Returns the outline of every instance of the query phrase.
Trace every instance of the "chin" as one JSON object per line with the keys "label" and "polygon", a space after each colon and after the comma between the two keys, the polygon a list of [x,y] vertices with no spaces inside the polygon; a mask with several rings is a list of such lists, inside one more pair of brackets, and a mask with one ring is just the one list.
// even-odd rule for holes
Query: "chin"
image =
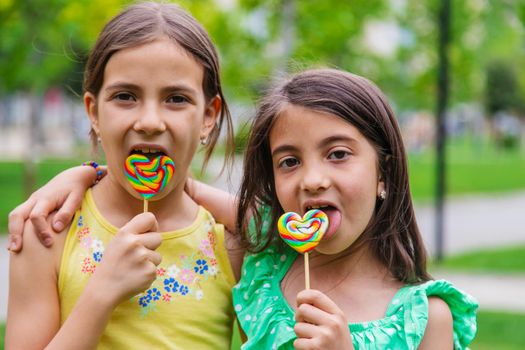
{"label": "chin", "polygon": [[335,255],[341,253],[348,250],[353,244],[357,238],[349,242],[348,241],[344,242],[338,241],[334,234],[334,237],[329,240],[323,241],[316,247],[315,251],[320,254],[327,255]]}

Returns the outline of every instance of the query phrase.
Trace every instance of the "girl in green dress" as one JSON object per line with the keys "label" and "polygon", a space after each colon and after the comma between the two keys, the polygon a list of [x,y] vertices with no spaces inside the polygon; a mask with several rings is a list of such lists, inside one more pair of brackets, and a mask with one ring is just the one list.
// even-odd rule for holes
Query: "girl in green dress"
{"label": "girl in green dress", "polygon": [[[322,69],[302,72],[283,82],[266,95],[258,106],[245,156],[245,173],[240,192],[237,225],[249,253],[245,257],[241,279],[233,291],[234,306],[239,322],[249,338],[242,349],[420,349],[465,349],[476,333],[476,301],[446,281],[433,281],[426,269],[426,254],[415,218],[409,186],[405,151],[397,122],[386,98],[376,86],[365,78],[338,70]],[[281,214],[291,211],[303,214],[311,208],[321,208],[328,216],[330,225],[320,244],[310,255],[310,274],[312,289],[304,290],[304,260],[278,238],[276,223]]]}
{"label": "girl in green dress", "polygon": [[[240,281],[233,289],[234,308],[241,326],[247,337],[244,349],[465,349],[475,336],[477,302],[445,280],[433,280],[426,270],[426,254],[414,214],[408,179],[406,154],[397,122],[385,96],[373,83],[359,76],[333,69],[321,69],[302,72],[279,84],[261,100],[253,122],[244,160],[244,175],[238,199],[206,185],[191,180],[186,190],[229,229],[239,234],[246,250]],[[310,255],[310,276],[312,289],[304,290],[304,272],[303,259],[279,239],[276,222],[282,213],[291,211],[303,214],[311,208],[320,208],[329,216],[330,225],[322,241]]]}

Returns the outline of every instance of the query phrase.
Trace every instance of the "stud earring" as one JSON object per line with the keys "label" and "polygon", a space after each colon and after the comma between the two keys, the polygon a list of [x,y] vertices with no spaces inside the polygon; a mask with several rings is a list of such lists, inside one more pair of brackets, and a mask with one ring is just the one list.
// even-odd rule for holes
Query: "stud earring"
{"label": "stud earring", "polygon": [[385,200],[386,198],[386,196],[387,194],[385,190],[382,190],[379,195],[379,197],[381,200]]}
{"label": "stud earring", "polygon": [[200,140],[200,144],[204,146],[207,145],[208,141],[208,138],[206,137],[201,137]]}

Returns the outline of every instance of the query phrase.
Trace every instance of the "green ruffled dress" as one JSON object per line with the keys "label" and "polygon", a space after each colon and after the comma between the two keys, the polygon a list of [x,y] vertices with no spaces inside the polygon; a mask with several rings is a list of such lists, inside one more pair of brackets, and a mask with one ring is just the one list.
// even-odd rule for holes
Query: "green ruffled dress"
{"label": "green ruffled dress", "polygon": [[[389,304],[384,318],[368,322],[348,324],[355,349],[417,349],[424,334],[428,318],[428,296],[437,296],[446,302],[450,308],[453,317],[454,339],[455,349],[466,349],[476,335],[476,312],[478,304],[472,297],[457,289],[450,283],[444,280],[436,280],[417,285],[406,285],[399,290]],[[285,299],[280,288],[280,283],[298,254],[287,246],[282,253],[275,245],[262,252],[245,256],[241,280],[233,289],[233,301],[238,320],[248,339],[241,349],[293,349],[293,342],[296,338],[293,328],[295,323],[294,312]]]}

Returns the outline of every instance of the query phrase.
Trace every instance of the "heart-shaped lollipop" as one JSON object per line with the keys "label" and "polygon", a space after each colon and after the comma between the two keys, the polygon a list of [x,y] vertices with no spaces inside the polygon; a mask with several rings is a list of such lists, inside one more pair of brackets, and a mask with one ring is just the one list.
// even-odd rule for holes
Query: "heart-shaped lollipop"
{"label": "heart-shaped lollipop", "polygon": [[313,209],[309,211],[302,217],[296,213],[292,212],[288,212],[282,215],[278,221],[278,230],[282,239],[295,250],[301,253],[306,253],[312,250],[318,245],[326,231],[329,223],[327,215],[319,209]]}
{"label": "heart-shaped lollipop", "polygon": [[125,160],[125,172],[128,180],[136,191],[146,200],[147,200],[160,192],[167,184],[171,179],[173,175],[175,167],[173,160],[167,156],[159,156],[151,160],[146,156],[139,154],[132,154]]}

